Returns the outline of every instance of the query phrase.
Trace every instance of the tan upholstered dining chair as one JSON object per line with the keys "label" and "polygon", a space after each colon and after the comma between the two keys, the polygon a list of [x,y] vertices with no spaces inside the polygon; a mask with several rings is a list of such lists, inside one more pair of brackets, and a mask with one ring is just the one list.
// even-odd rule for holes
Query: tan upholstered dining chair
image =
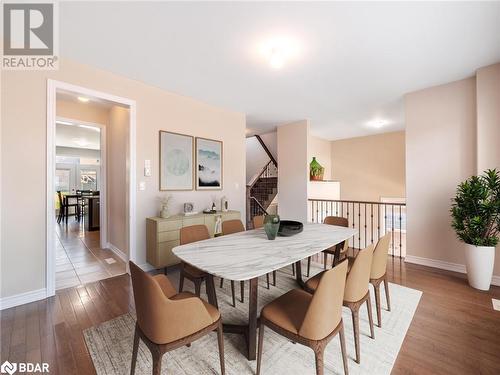
{"label": "tan upholstered dining chair", "polygon": [[[222,222],[222,234],[227,235],[231,234],[245,231],[245,227],[239,218],[234,220],[229,220]],[[234,280],[231,280],[232,303],[234,307],[236,306],[235,289],[235,284]],[[240,281],[240,288],[241,302],[244,303],[244,281]],[[220,288],[222,288],[224,280],[225,279],[221,278],[220,283]]]}
{"label": "tan upholstered dining chair", "polygon": [[387,259],[391,236],[392,234],[388,233],[379,239],[375,248],[372,263],[370,278],[370,283],[374,286],[377,315],[377,322],[379,327],[381,327],[381,312],[380,289],[380,284],[384,281],[385,292],[388,312],[391,310],[390,305],[389,286],[388,286],[386,270],[387,266]]}
{"label": "tan upholstered dining chair", "polygon": [[[356,362],[360,364],[359,322],[359,310],[362,304],[366,302],[367,306],[371,337],[374,340],[374,332],[371,301],[369,287],[369,283],[374,247],[371,245],[366,248],[359,251],[351,267],[347,277],[345,288],[343,304],[351,310],[353,322],[356,357]],[[311,278],[306,283],[306,288],[312,291],[317,289],[323,274],[329,271],[323,271]],[[348,263],[346,259],[342,263]]]}
{"label": "tan upholstered dining chair", "polygon": [[255,229],[262,228],[264,223],[264,215],[257,215],[259,216],[254,216],[252,220],[253,225],[253,229]]}
{"label": "tan upholstered dining chair", "polygon": [[[208,274],[195,267],[184,262],[181,262],[181,267],[179,281],[179,293],[182,292],[184,283],[184,278],[191,280],[195,286],[195,294],[199,297],[200,295],[201,283],[206,280]],[[192,225],[180,229],[180,245],[188,244],[194,242],[209,239],[210,237],[207,227],[204,225]]]}
{"label": "tan upholstered dining chair", "polygon": [[197,297],[193,293],[185,292],[177,294],[169,279],[164,275],[151,276],[143,271],[132,262],[129,262],[137,317],[134,339],[130,374],[134,375],[140,339],[144,342],[152,354],[152,374],[157,375],[161,374],[161,365],[163,354],[189,344],[213,331],[217,331],[221,373],[225,374],[223,339],[223,330],[219,311],[213,306]]}
{"label": "tan upholstered dining chair", "polygon": [[279,334],[294,342],[310,347],[315,353],[316,375],[323,375],[323,359],[325,347],[337,333],[339,334],[344,368],[344,373],[348,375],[348,369],[342,313],[342,303],[347,270],[347,261],[343,261],[332,269],[324,272],[313,295],[308,293],[301,289],[294,289],[279,297],[262,308],[260,316],[257,368],[257,375],[260,375],[263,347],[264,327],[268,327]]}

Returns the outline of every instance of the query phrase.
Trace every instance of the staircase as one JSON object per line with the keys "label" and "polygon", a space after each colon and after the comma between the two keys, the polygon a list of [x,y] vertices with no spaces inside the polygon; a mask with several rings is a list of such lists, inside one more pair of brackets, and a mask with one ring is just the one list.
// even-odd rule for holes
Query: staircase
{"label": "staircase", "polygon": [[247,228],[253,228],[253,224],[252,221],[254,216],[262,215],[268,213],[267,210],[277,194],[278,178],[277,164],[274,160],[270,160],[259,174],[250,185],[247,185]]}

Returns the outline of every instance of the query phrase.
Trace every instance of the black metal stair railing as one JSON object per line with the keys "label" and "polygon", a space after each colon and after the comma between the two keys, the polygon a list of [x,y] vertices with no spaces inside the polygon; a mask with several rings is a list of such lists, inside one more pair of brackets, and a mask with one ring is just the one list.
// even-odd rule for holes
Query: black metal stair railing
{"label": "black metal stair railing", "polygon": [[406,203],[386,202],[358,201],[350,200],[334,200],[308,199],[308,221],[312,222],[321,223],[326,216],[339,216],[347,218],[350,227],[357,229],[357,233],[349,240],[349,247],[357,250],[364,248],[373,243],[376,243],[378,239],[389,232],[391,235],[391,242],[389,252],[390,256],[403,258],[406,254]]}

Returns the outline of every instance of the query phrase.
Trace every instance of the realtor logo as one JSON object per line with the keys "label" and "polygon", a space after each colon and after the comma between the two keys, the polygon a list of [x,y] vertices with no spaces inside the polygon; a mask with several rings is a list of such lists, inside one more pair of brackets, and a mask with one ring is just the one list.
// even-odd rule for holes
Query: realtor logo
{"label": "realtor logo", "polygon": [[11,375],[13,375],[17,370],[17,364],[15,363],[10,363],[9,361],[5,361],[0,367],[1,374],[2,373],[7,373]]}
{"label": "realtor logo", "polygon": [[3,3],[3,52],[2,67],[5,69],[19,69],[23,70],[44,69],[56,69],[57,58],[56,54],[57,50],[56,36],[57,26],[57,14],[56,10],[57,4],[52,2],[34,3],[21,3]]}

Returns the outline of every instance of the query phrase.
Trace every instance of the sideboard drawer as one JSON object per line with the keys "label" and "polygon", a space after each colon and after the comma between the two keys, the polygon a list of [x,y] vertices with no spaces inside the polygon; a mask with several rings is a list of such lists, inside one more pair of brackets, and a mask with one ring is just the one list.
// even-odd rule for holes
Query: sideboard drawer
{"label": "sideboard drawer", "polygon": [[179,238],[179,230],[172,230],[174,231],[169,231],[159,232],[158,235],[158,241],[159,243],[169,241],[178,240]]}
{"label": "sideboard drawer", "polygon": [[179,230],[182,226],[182,221],[180,220],[170,220],[166,221],[159,221],[158,224],[158,230],[159,232],[168,231]]}
{"label": "sideboard drawer", "polygon": [[203,217],[197,217],[195,218],[184,218],[183,221],[182,225],[183,227],[195,225],[205,224],[205,221]]}

